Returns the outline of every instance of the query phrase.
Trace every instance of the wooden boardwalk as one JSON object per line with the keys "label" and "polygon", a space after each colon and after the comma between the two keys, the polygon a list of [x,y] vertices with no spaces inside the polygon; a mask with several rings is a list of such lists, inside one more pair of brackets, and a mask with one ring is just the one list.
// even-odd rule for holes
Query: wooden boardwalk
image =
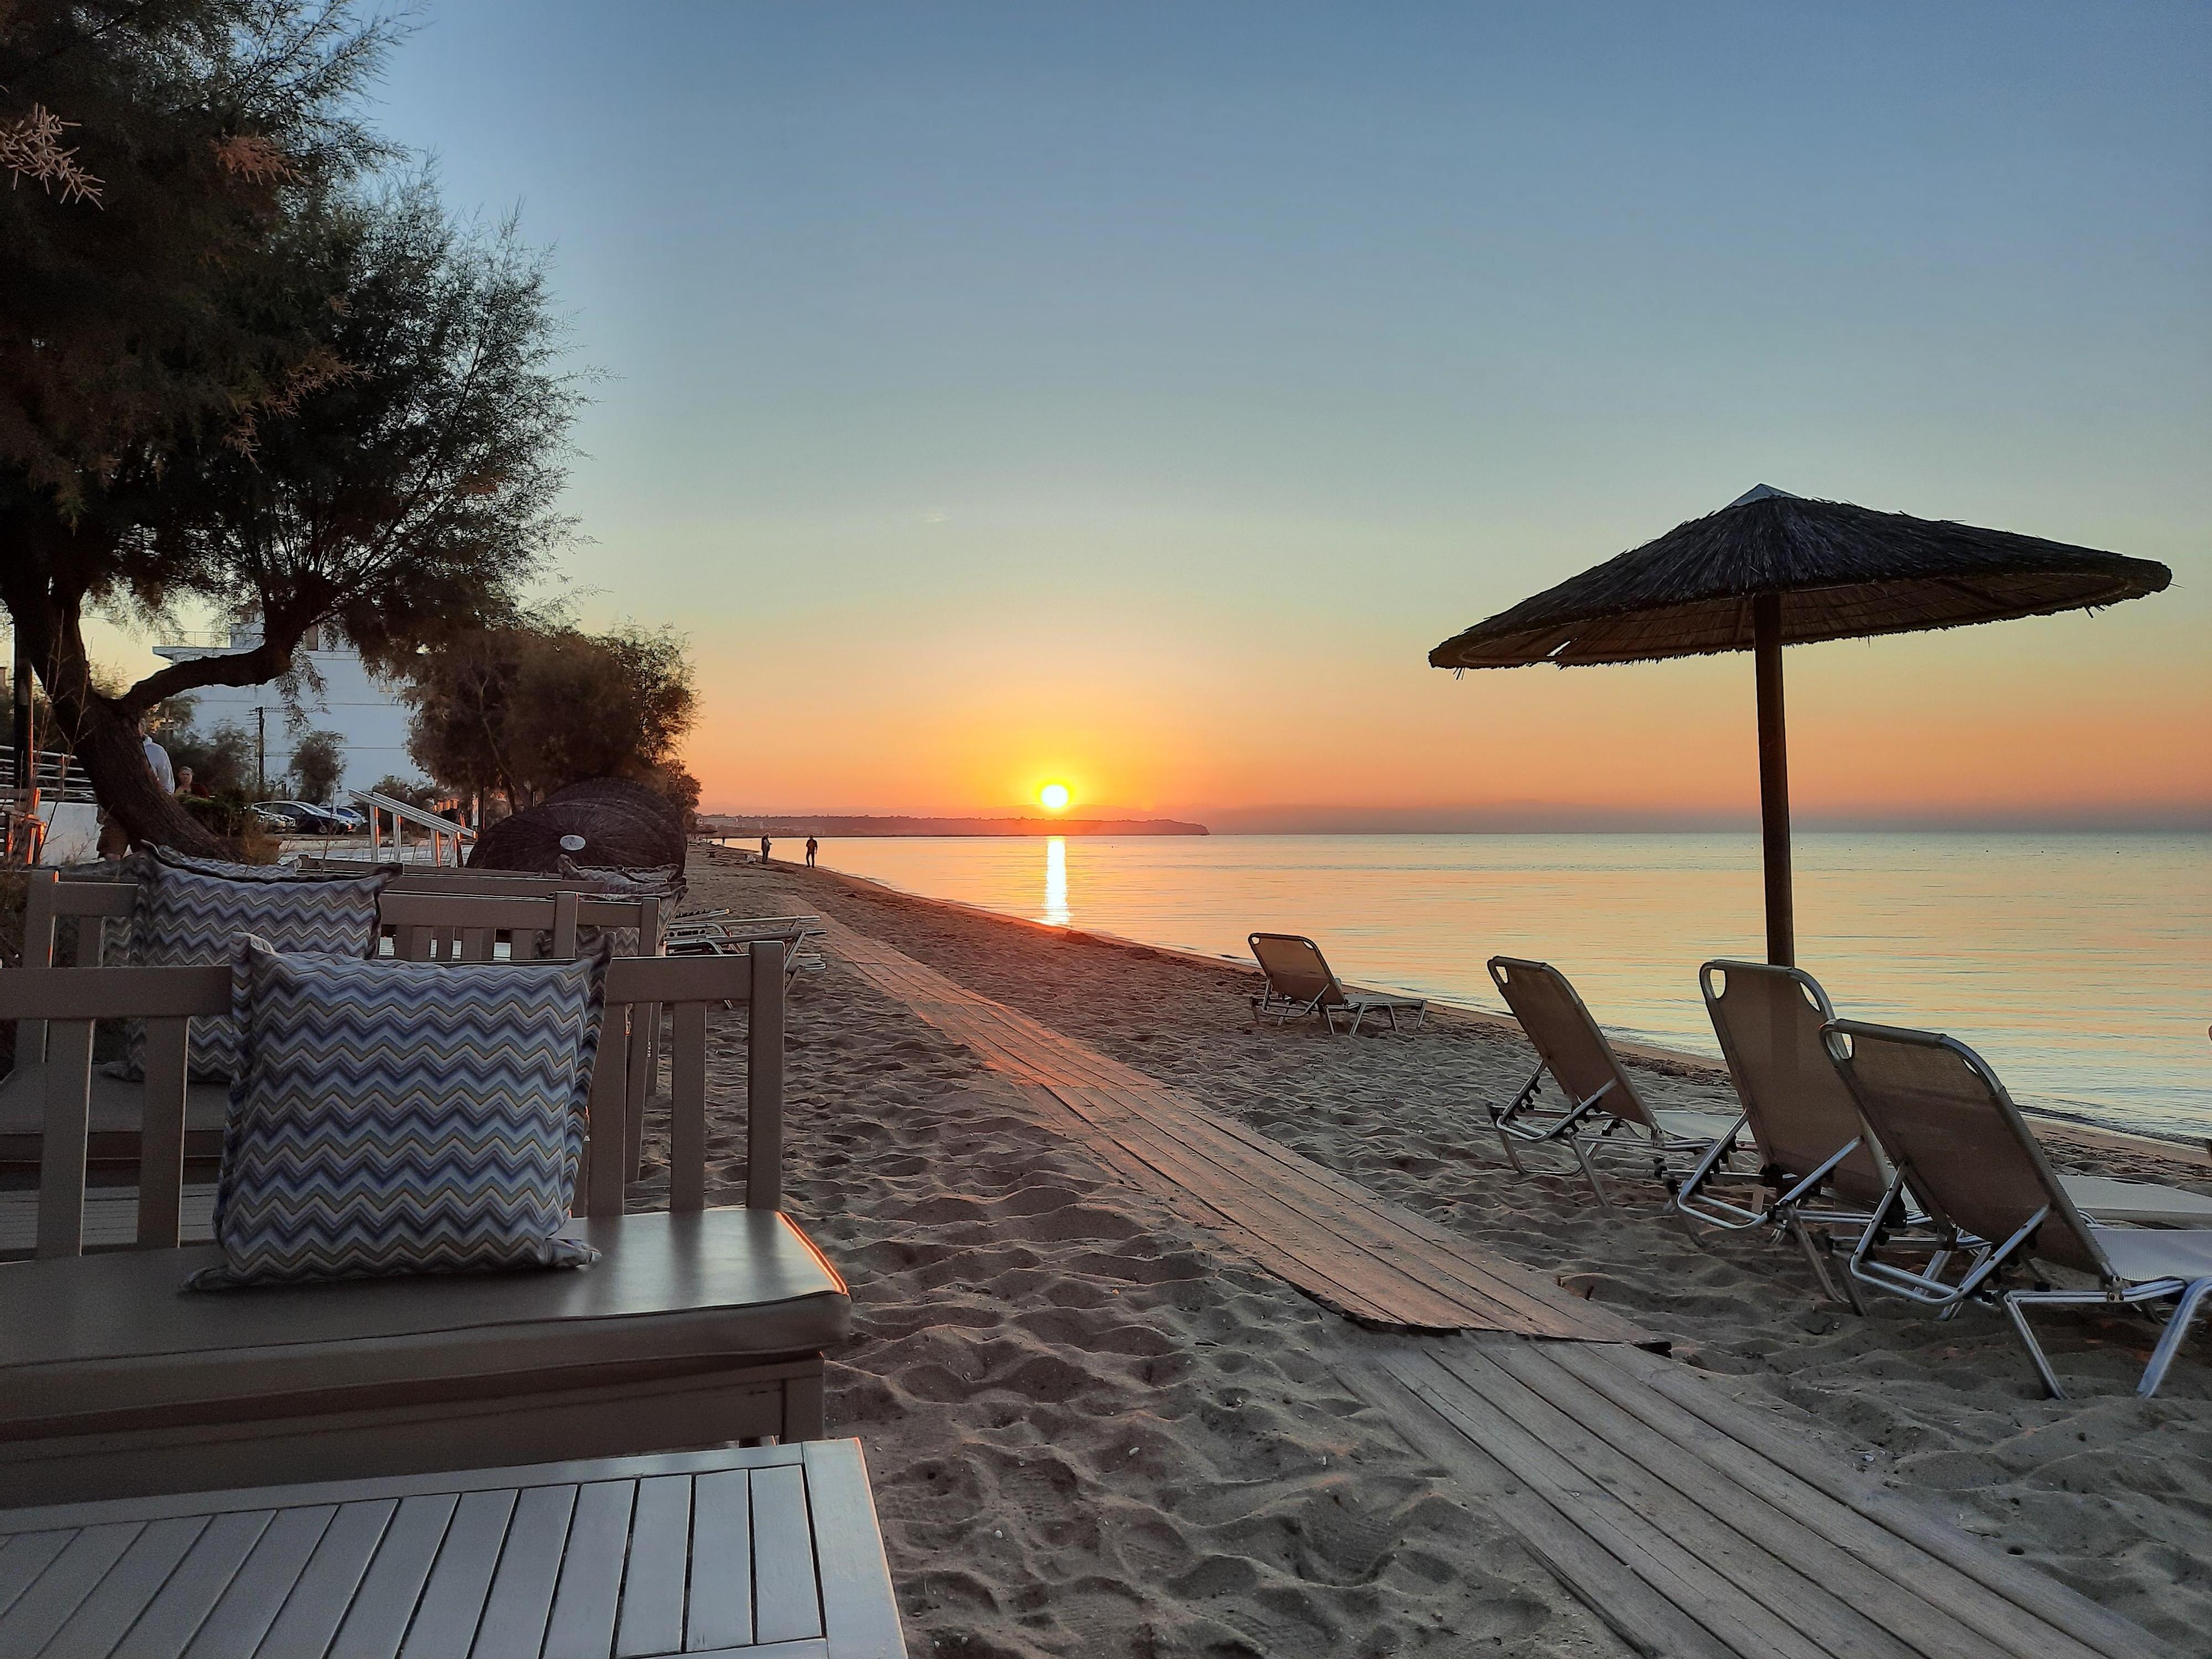
{"label": "wooden boardwalk", "polygon": [[830,945],[866,980],[978,1054],[1111,1167],[1323,1304],[1400,1340],[1343,1354],[1334,1368],[1410,1442],[1449,1472],[1467,1498],[1494,1515],[1638,1652],[1677,1659],[2172,1659],[2173,1650],[2133,1624],[1887,1488],[1802,1414],[1738,1400],[1687,1367],[1642,1349],[1663,1346],[1627,1321],[1437,1227],[1122,1064],[967,988],[883,943],[829,921]]}
{"label": "wooden boardwalk", "polygon": [[1620,1346],[1531,1343],[1490,1338],[1391,1347],[1339,1373],[1516,1533],[1536,1555],[1639,1651],[1693,1659],[2168,1659],[2173,1651],[2135,1625],[1984,1542],[1929,1515],[1850,1462],[1819,1429],[1731,1398],[1679,1363]]}
{"label": "wooden boardwalk", "polygon": [[1324,1306],[1374,1328],[1406,1332],[1493,1331],[1546,1339],[1660,1345],[1660,1339],[1544,1276],[1496,1256],[1098,1052],[966,988],[884,944],[826,919],[830,946],[868,981],[1022,1084],[1109,1164]]}

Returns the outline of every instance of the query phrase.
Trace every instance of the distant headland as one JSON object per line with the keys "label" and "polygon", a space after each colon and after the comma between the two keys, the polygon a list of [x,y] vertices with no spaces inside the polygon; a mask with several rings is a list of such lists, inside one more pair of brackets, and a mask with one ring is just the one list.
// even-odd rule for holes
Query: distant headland
{"label": "distant headland", "polygon": [[710,814],[700,817],[704,833],[713,836],[850,838],[931,836],[1205,836],[1210,832],[1204,824],[1167,819],[1058,818],[1040,817],[757,816]]}

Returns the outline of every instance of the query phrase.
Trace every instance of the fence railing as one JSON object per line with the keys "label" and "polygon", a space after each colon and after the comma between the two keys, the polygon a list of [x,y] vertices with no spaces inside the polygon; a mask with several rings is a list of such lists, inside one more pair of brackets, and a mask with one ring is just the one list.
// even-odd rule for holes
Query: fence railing
{"label": "fence railing", "polygon": [[[465,849],[477,839],[477,830],[375,791],[350,790],[351,798],[368,815],[372,860],[380,860],[388,856],[403,862],[410,861],[405,831],[411,824],[418,832],[416,854],[427,846],[428,864],[441,866],[447,862],[447,853],[450,849],[452,864],[458,867],[464,860]],[[390,819],[390,854],[385,852],[384,825]]]}

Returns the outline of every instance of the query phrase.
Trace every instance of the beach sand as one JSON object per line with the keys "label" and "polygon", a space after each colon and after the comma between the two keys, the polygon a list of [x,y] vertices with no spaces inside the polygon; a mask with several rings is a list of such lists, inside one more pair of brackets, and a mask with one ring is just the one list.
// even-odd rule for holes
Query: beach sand
{"label": "beach sand", "polygon": [[[790,1011],[788,1204],[854,1285],[857,1336],[830,1358],[830,1428],[865,1443],[910,1641],[916,1654],[1613,1654],[1627,1650],[1510,1536],[1332,1374],[1360,1335],[1061,1140],[1003,1078],[835,961],[801,979]],[[2002,1317],[1978,1308],[1946,1325],[1884,1297],[1862,1320],[1823,1299],[1801,1259],[1754,1235],[1690,1243],[1650,1185],[1619,1182],[1608,1212],[1569,1173],[1512,1176],[1476,1103],[1510,1096],[1534,1061],[1517,1032],[1493,1019],[1437,1010],[1424,1031],[1346,1039],[1252,1019],[1253,976],[1233,965],[984,915],[825,872],[751,869],[710,853],[692,860],[692,901],[755,915],[823,912],[1249,1124],[1395,1201],[1621,1310],[1744,1397],[1799,1409],[1926,1506],[2195,1653],[2212,1630],[2212,1329],[2194,1340],[2155,1401],[2131,1395],[2154,1332],[2142,1319],[2053,1313],[2040,1326],[2074,1400],[2046,1402]],[[2063,1168],[2171,1180],[2212,1192],[2212,1168],[2137,1146],[2051,1140]],[[1733,1109],[1725,1076],[1692,1062],[1633,1061],[1654,1103]],[[738,1181],[736,1114],[715,1127],[718,1179]],[[732,1030],[715,1085],[742,1091]]]}

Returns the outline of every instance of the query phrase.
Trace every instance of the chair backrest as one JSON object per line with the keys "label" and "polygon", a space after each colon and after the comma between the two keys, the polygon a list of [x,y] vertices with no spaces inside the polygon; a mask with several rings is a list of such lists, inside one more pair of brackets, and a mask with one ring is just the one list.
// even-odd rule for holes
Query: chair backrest
{"label": "chair backrest", "polygon": [[1998,1079],[1975,1051],[1945,1035],[1838,1019],[1826,1025],[1824,1043],[1864,1117],[1917,1199],[1931,1217],[1995,1243],[2009,1239],[2041,1209],[2048,1212],[2032,1247],[2033,1254],[2051,1262],[2112,1277],[2103,1255]]}
{"label": "chair backrest", "polygon": [[[714,1004],[747,1002],[747,1206],[781,1208],[784,1015],[782,947],[774,941],[754,945],[748,957],[614,958],[606,969],[605,1019],[591,1085],[589,1134],[573,1207],[576,1214],[620,1215],[632,1167],[632,1052],[647,1042],[653,1009],[671,1010],[671,1210],[702,1210],[706,1193],[708,1014]],[[42,1021],[49,1031],[36,1249],[40,1258],[82,1253],[94,1022],[106,1018],[146,1021],[137,1248],[173,1248],[179,1242],[189,1024],[192,1018],[230,1012],[233,969],[220,966],[0,969],[0,1019]],[[440,971],[472,972],[463,963]]]}
{"label": "chair backrest", "polygon": [[1602,1111],[1647,1129],[1656,1129],[1655,1120],[1577,992],[1563,974],[1547,963],[1499,957],[1490,959],[1487,967],[1495,985],[1559,1086],[1577,1104],[1599,1097]]}
{"label": "chair backrest", "polygon": [[1249,936],[1248,944],[1275,995],[1292,1002],[1331,1006],[1341,1006],[1346,1000],[1340,986],[1316,944],[1308,937],[1257,932]]}
{"label": "chair backrest", "polygon": [[[406,866],[389,882],[386,893],[412,892],[497,897],[554,897],[564,892],[647,906],[645,929],[638,954],[654,954],[665,927],[667,901],[655,891],[632,894],[608,890],[600,878],[536,874],[466,867]],[[300,867],[323,874],[368,874],[380,866],[367,861],[313,856],[301,859]]]}
{"label": "chair backrest", "polygon": [[[640,954],[651,954],[659,939],[661,903],[655,896],[601,896],[552,880],[525,888],[412,885],[403,876],[385,888],[380,904],[381,925],[392,933],[395,953],[410,961],[456,956],[464,960],[490,960],[493,934],[511,934],[511,954],[527,960],[538,955],[537,934],[552,934],[552,957],[565,958],[575,954],[577,927],[640,930]],[[55,880],[49,872],[33,872],[27,896],[23,967],[98,966],[100,928],[80,926],[73,952],[59,940],[63,919],[129,919],[136,902],[136,883],[109,880]]]}
{"label": "chair backrest", "polygon": [[1846,1201],[1869,1206],[1879,1200],[1892,1174],[1877,1143],[1863,1126],[1855,1099],[1829,1058],[1822,1030],[1836,1015],[1826,993],[1812,975],[1796,968],[1735,960],[1715,960],[1701,965],[1698,980],[1706,1007],[1764,1165],[1792,1180],[1810,1174],[1856,1138],[1861,1144],[1829,1176],[1830,1190]]}

